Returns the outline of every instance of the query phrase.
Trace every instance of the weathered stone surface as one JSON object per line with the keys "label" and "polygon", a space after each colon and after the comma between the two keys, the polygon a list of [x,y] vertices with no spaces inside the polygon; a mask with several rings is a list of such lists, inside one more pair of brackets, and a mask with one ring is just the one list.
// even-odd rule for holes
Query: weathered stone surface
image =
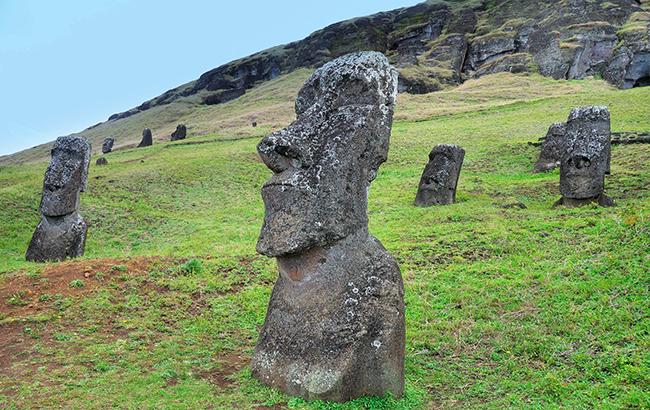
{"label": "weathered stone surface", "polygon": [[142,139],[138,146],[138,148],[142,147],[151,146],[153,143],[151,130],[149,128],[145,128],[142,133]]}
{"label": "weathered stone surface", "polygon": [[176,129],[171,135],[171,141],[175,141],[184,139],[186,138],[187,130],[185,125],[183,124],[179,124]]}
{"label": "weathered stone surface", "polygon": [[76,211],[71,214],[59,217],[50,217],[43,215],[33,235],[27,251],[26,258],[29,261],[41,262],[50,261],[61,261],[68,258],[72,258],[82,256],[84,251],[87,229],[86,223],[83,219]]}
{"label": "weathered stone surface", "polygon": [[106,158],[102,157],[101,157],[96,160],[96,165],[101,166],[108,165],[108,162]]}
{"label": "weathered stone surface", "polygon": [[47,216],[62,216],[74,212],[78,209],[79,193],[85,190],[91,154],[91,145],[84,137],[58,137],[51,152],[52,158],[45,174],[42,200],[40,206],[40,212]]}
{"label": "weathered stone surface", "polygon": [[546,136],[543,140],[542,147],[538,161],[535,163],[534,168],[535,172],[546,172],[554,169],[559,166],[566,150],[565,144],[566,140],[566,127],[564,123],[554,123],[549,129]]}
{"label": "weathered stone surface", "polygon": [[102,149],[102,153],[105,154],[112,152],[112,149],[115,141],[114,138],[105,138],[103,142]]}
{"label": "weathered stone surface", "polygon": [[415,204],[419,206],[445,205],[454,203],[457,185],[465,153],[463,149],[455,145],[447,145],[443,144],[433,148],[429,155],[429,161],[426,166],[421,177],[416,197]]}
{"label": "weathered stone surface", "polygon": [[303,398],[344,401],[362,396],[391,394],[402,396],[404,383],[404,351],[405,337],[403,287],[399,266],[367,229],[367,190],[381,164],[386,160],[397,86],[397,73],[380,53],[368,52],[344,56],[318,69],[301,89],[296,101],[297,120],[288,127],[265,137],[258,146],[260,157],[274,173],[261,190],[265,205],[265,217],[257,247],[260,253],[278,258],[279,278],[274,287],[265,320],[252,360],[253,375],[265,384]]}
{"label": "weathered stone surface", "polygon": [[85,138],[68,136],[57,138],[52,150],[52,158],[45,174],[43,193],[40,209],[42,216],[41,220],[34,233],[26,254],[26,259],[30,261],[62,260],[68,257],[75,257],[83,254],[87,228],[85,222],[78,213],[79,197],[80,192],[84,190],[86,185],[91,153],[91,146]]}
{"label": "weathered stone surface", "polygon": [[579,205],[585,202],[597,201],[602,204],[608,204],[607,200],[603,199],[605,184],[605,175],[608,169],[611,151],[610,131],[610,115],[607,107],[585,107],[575,109],[571,112],[566,127],[566,150],[560,166],[560,190],[563,197],[558,204],[569,205]]}

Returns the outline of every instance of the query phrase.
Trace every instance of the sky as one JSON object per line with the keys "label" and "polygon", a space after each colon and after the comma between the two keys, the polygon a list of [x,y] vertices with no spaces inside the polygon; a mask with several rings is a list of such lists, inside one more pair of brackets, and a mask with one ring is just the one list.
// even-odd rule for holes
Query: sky
{"label": "sky", "polygon": [[189,0],[0,0],[0,155],[16,152],[86,128],[107,119],[109,115],[127,110],[172,88],[197,78],[204,72],[233,60],[270,47],[302,39],[314,31],[341,20],[417,4],[419,0],[333,0],[321,1],[251,0],[247,1]]}

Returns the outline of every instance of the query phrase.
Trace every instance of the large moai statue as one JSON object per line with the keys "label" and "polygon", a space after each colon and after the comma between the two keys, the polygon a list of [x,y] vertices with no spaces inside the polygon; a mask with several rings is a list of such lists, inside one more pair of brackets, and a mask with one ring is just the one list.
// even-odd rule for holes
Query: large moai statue
{"label": "large moai statue", "polygon": [[300,90],[296,102],[297,119],[289,126],[264,138],[258,146],[259,156],[274,173],[261,189],[266,213],[257,246],[258,253],[277,258],[279,276],[272,293],[266,317],[252,360],[252,375],[265,384],[306,399],[345,401],[362,396],[383,395],[388,392],[398,397],[403,394],[405,334],[403,284],[399,266],[378,240],[369,234],[367,211],[368,187],[387,157],[397,85],[397,72],[382,54],[375,52],[362,52],[341,57],[316,70]]}
{"label": "large moai statue", "polygon": [[151,130],[149,128],[145,128],[142,133],[142,139],[138,146],[138,148],[142,147],[151,146],[153,143]]}
{"label": "large moai statue", "polygon": [[605,175],[608,171],[611,153],[610,113],[606,107],[591,106],[573,109],[566,125],[566,150],[561,161],[560,172],[560,189],[562,197],[555,205],[578,206],[592,202],[596,202],[604,206],[614,205],[613,201],[604,194],[605,182]]}
{"label": "large moai statue", "polygon": [[115,141],[114,138],[105,138],[103,142],[102,149],[102,153],[105,154],[112,152],[112,149]]}
{"label": "large moai statue", "polygon": [[465,153],[463,149],[455,145],[450,145],[442,144],[433,148],[429,155],[429,161],[426,166],[421,177],[415,202],[416,206],[448,205],[454,203],[455,199],[456,190]]}
{"label": "large moai statue", "polygon": [[171,135],[171,141],[175,141],[185,139],[186,137],[187,130],[185,125],[183,124],[179,124],[176,129]]}
{"label": "large moai statue", "polygon": [[556,123],[551,125],[543,141],[539,158],[534,167],[535,172],[545,172],[553,170],[560,165],[563,156],[566,150],[565,144],[566,138],[566,125],[563,123]]}
{"label": "large moai statue", "polygon": [[52,150],[52,158],[45,174],[42,199],[40,206],[42,217],[33,235],[27,251],[26,257],[27,261],[59,261],[72,257],[83,256],[87,229],[86,221],[78,214],[80,192],[85,191],[91,154],[91,145],[85,138],[68,136],[57,138]]}

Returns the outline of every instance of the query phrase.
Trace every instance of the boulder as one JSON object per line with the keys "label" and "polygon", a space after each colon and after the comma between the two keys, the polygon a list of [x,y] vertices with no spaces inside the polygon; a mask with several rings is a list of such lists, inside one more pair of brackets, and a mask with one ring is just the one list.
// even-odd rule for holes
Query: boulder
{"label": "boulder", "polygon": [[564,123],[554,123],[549,129],[542,143],[542,147],[538,161],[534,164],[534,172],[546,172],[554,169],[560,165],[563,156],[566,149],[565,145],[566,131],[566,127]]}
{"label": "boulder", "polygon": [[465,153],[463,149],[455,145],[447,145],[443,144],[433,148],[429,155],[429,161],[426,166],[421,177],[415,203],[418,206],[445,205],[454,203],[456,190]]}
{"label": "boulder", "polygon": [[108,165],[108,162],[106,158],[102,157],[101,157],[96,160],[96,164],[97,166],[101,166]]}
{"label": "boulder", "polygon": [[289,126],[264,138],[258,146],[258,153],[273,174],[261,189],[266,213],[257,246],[258,253],[277,258],[279,277],[273,289],[266,317],[252,359],[252,375],[266,385],[309,400],[319,399],[342,402],[362,396],[383,396],[389,392],[397,398],[403,394],[405,333],[403,283],[398,265],[377,239],[368,233],[367,191],[380,165],[386,160],[397,88],[397,73],[381,53],[366,52],[342,56],[316,70],[299,92],[296,102],[297,119]]}
{"label": "boulder", "polygon": [[185,125],[183,124],[179,124],[176,129],[171,135],[171,141],[175,141],[184,139],[186,138],[187,130]]}
{"label": "boulder", "polygon": [[114,138],[105,138],[103,142],[102,149],[102,153],[105,154],[112,152],[112,149],[115,141]]}
{"label": "boulder", "polygon": [[142,139],[138,146],[138,148],[143,147],[150,146],[153,144],[152,133],[150,129],[149,128],[145,128],[142,133]]}
{"label": "boulder", "polygon": [[83,255],[87,228],[85,221],[78,213],[79,199],[80,192],[85,190],[91,153],[91,145],[87,140],[81,137],[68,136],[57,139],[52,150],[52,158],[45,174],[43,192],[40,208],[42,216],[30,242],[26,255],[27,261],[58,261],[71,257],[77,257]]}
{"label": "boulder", "polygon": [[605,181],[605,175],[609,167],[611,150],[610,129],[610,114],[606,107],[592,106],[574,109],[571,114],[566,125],[566,150],[561,162],[560,171],[560,190],[563,197],[555,205],[578,206],[586,203],[597,202],[602,205],[614,205],[611,200],[604,195]]}

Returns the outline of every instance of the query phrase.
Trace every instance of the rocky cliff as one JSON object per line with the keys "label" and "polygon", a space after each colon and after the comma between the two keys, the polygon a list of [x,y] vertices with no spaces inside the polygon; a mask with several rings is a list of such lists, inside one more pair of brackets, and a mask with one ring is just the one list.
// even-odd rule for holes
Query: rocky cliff
{"label": "rocky cliff", "polygon": [[384,52],[400,72],[400,92],[425,93],[456,85],[467,79],[502,71],[519,72],[535,71],[556,79],[577,79],[589,76],[600,76],[621,88],[650,85],[650,0],[563,0],[557,1],[513,0],[448,0],[424,2],[418,5],[337,23],[316,32],[302,40],[260,52],[206,72],[193,82],[171,90],[128,111],[110,116],[109,122],[190,96],[199,96],[203,104],[219,104],[239,97],[256,84],[302,67],[317,67],[339,56],[353,51],[374,50]]}

